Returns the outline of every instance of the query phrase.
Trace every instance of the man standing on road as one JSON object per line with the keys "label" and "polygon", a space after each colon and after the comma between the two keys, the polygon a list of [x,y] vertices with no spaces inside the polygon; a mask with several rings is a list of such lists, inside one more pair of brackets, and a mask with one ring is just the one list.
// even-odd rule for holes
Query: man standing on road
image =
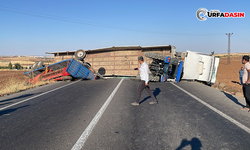
{"label": "man standing on road", "polygon": [[240,71],[239,69],[239,76],[241,85],[243,85],[242,79],[244,72],[243,68],[242,66]]}
{"label": "man standing on road", "polygon": [[137,91],[137,97],[136,102],[130,104],[135,106],[139,105],[139,101],[141,96],[141,93],[145,88],[146,90],[149,94],[153,100],[148,104],[157,104],[158,102],[155,97],[151,91],[149,87],[149,68],[146,62],[144,62],[144,60],[143,56],[139,56],[138,58],[138,62],[141,64],[140,69],[138,66],[138,68],[140,71],[140,76],[141,80]]}
{"label": "man standing on road", "polygon": [[[242,57],[242,63],[245,64],[244,67],[243,72],[244,70],[243,79],[242,77],[243,85],[243,94],[245,98],[246,102],[246,106],[241,109],[244,110],[244,109],[248,110],[250,109],[250,69],[249,56],[246,56],[246,55]],[[250,111],[247,111],[249,112],[250,112]]]}

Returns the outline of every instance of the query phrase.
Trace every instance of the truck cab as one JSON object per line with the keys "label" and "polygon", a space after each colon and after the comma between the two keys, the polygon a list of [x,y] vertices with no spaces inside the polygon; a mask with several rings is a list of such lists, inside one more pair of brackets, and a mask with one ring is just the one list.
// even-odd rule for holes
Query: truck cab
{"label": "truck cab", "polygon": [[219,63],[219,58],[215,58],[212,54],[206,54],[195,52],[194,52],[187,50],[185,58],[184,57],[183,75],[182,79],[187,80],[194,80],[206,82],[206,83],[211,84],[215,83],[217,71]]}

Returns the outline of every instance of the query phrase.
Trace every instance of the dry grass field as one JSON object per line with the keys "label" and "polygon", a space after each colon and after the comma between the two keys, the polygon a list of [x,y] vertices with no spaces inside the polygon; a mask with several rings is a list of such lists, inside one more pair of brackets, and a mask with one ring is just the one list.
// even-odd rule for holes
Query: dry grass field
{"label": "dry grass field", "polygon": [[12,71],[6,70],[0,70],[0,90],[1,90],[5,87],[12,81],[14,81],[15,78],[15,82],[19,83],[24,82],[28,80],[28,77],[24,76],[23,73],[25,71],[20,71],[16,70]]}
{"label": "dry grass field", "polygon": [[25,86],[25,84],[28,80],[29,78],[27,76],[23,75],[24,71],[12,70],[0,70],[0,96],[2,96],[18,92],[32,88],[40,86],[46,84],[54,82],[55,81],[39,82],[36,84]]}
{"label": "dry grass field", "polygon": [[[0,96],[2,96],[6,94],[10,94],[14,93],[31,88],[36,87],[53,81],[45,82],[40,82],[36,84],[28,86],[24,86],[26,82],[27,82],[29,78],[23,74],[25,70],[16,70],[0,69]],[[44,61],[44,65],[52,64],[53,62],[54,61],[50,58],[44,59],[46,58],[42,58],[24,57],[0,57],[0,66],[8,66],[11,61],[12,65],[13,65],[16,63],[20,63],[20,65],[24,67],[31,66],[35,63],[40,61],[42,60]]]}

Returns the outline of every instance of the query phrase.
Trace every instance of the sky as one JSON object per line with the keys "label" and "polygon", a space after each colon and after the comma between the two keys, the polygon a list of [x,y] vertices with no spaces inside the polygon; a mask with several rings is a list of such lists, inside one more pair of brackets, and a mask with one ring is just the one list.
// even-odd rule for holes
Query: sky
{"label": "sky", "polygon": [[[172,45],[176,47],[179,52],[188,50],[193,51],[207,53],[214,51],[217,53],[227,53],[228,47],[228,36],[224,33],[234,33],[231,37],[231,52],[250,52],[250,0],[244,0],[235,1],[229,0],[214,0],[204,1],[196,0],[190,1],[182,0],[171,1],[165,0],[68,0],[0,0],[0,56],[17,55],[43,55],[47,52],[68,51],[72,51],[80,49],[87,50],[115,46],[133,46],[138,45],[143,46]],[[196,17],[196,11],[200,8],[205,8],[208,10],[219,10],[222,12],[245,12],[245,18],[209,18],[205,21],[199,21]]]}

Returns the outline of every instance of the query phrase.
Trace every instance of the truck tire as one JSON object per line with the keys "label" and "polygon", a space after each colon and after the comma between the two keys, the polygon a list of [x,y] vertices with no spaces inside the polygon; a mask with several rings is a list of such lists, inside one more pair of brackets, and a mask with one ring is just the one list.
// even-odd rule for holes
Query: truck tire
{"label": "truck tire", "polygon": [[71,76],[63,76],[63,81],[68,82],[72,81],[73,77]]}
{"label": "truck tire", "polygon": [[78,60],[82,61],[86,56],[86,52],[85,51],[80,49],[79,51],[78,49],[75,53],[75,58]]}
{"label": "truck tire", "polygon": [[147,52],[146,51],[145,56],[152,59],[156,59],[160,60],[165,61],[165,58],[167,58],[163,55],[156,53]]}
{"label": "truck tire", "polygon": [[39,63],[38,61],[37,68],[39,68],[43,67],[43,65],[44,61],[42,59]]}
{"label": "truck tire", "polygon": [[149,80],[153,82],[159,82],[160,81],[160,77],[158,76],[154,76],[150,74],[149,76]]}

